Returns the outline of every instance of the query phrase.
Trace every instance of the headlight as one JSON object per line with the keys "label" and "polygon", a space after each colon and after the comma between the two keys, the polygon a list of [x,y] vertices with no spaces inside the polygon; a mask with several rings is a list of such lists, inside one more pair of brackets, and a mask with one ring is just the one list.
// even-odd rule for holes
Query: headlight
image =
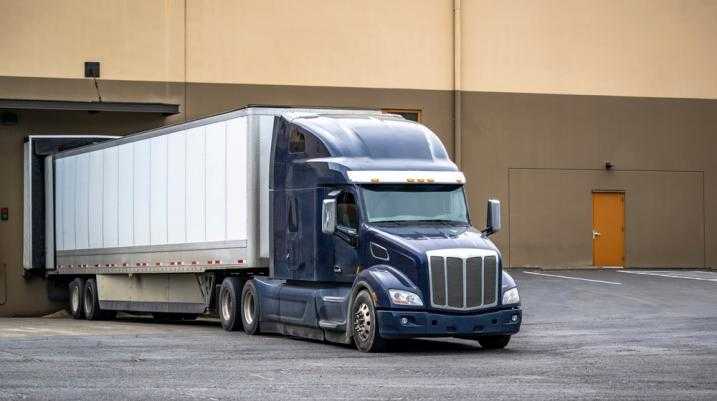
{"label": "headlight", "polygon": [[420,297],[416,294],[412,292],[402,290],[390,289],[388,290],[392,304],[396,305],[419,306],[423,306],[423,303]]}
{"label": "headlight", "polygon": [[516,304],[520,302],[520,298],[519,296],[518,289],[517,287],[508,290],[503,293],[502,302],[502,304],[506,305],[509,304]]}

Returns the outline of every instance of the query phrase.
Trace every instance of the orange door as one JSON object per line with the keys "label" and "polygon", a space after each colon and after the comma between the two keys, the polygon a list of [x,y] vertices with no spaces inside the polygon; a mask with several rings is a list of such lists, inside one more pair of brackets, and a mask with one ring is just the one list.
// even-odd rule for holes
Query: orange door
{"label": "orange door", "polygon": [[598,266],[624,266],[624,193],[612,192],[593,192],[593,265]]}

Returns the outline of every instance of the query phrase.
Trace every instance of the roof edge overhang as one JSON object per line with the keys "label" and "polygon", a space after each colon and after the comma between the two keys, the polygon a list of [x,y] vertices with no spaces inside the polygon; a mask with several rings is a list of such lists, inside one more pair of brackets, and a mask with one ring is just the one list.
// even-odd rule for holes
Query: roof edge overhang
{"label": "roof edge overhang", "polygon": [[15,99],[0,99],[0,109],[11,110],[32,110],[55,111],[77,111],[100,112],[118,112],[141,113],[151,113],[167,115],[179,114],[179,105],[166,103],[138,102],[74,101],[60,100]]}

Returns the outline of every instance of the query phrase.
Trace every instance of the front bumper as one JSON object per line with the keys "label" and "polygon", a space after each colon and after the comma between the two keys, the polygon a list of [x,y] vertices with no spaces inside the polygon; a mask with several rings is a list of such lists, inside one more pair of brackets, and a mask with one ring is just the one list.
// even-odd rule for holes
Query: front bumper
{"label": "front bumper", "polygon": [[[484,335],[512,335],[519,331],[522,320],[522,312],[520,308],[514,308],[481,314],[465,315],[393,310],[378,310],[379,332],[382,338],[430,337],[476,337]],[[517,316],[515,322],[513,316]],[[405,323],[401,322],[405,317]]]}

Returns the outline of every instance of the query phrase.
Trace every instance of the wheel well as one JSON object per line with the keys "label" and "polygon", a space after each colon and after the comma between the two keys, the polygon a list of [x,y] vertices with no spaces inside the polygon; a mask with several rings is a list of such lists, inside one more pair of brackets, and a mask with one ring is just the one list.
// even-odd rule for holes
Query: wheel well
{"label": "wheel well", "polygon": [[351,317],[352,309],[354,300],[359,293],[363,290],[368,291],[369,295],[373,299],[375,304],[375,296],[373,290],[367,282],[363,281],[359,281],[355,286],[351,293],[347,309],[347,330],[352,323]]}
{"label": "wheel well", "polygon": [[233,272],[217,270],[207,272],[215,275],[214,290],[212,291],[209,309],[218,313],[218,300],[223,281],[229,277],[234,277],[240,280],[241,289],[246,282],[254,277],[264,275],[259,272],[253,270],[248,270],[239,272],[233,271]]}

